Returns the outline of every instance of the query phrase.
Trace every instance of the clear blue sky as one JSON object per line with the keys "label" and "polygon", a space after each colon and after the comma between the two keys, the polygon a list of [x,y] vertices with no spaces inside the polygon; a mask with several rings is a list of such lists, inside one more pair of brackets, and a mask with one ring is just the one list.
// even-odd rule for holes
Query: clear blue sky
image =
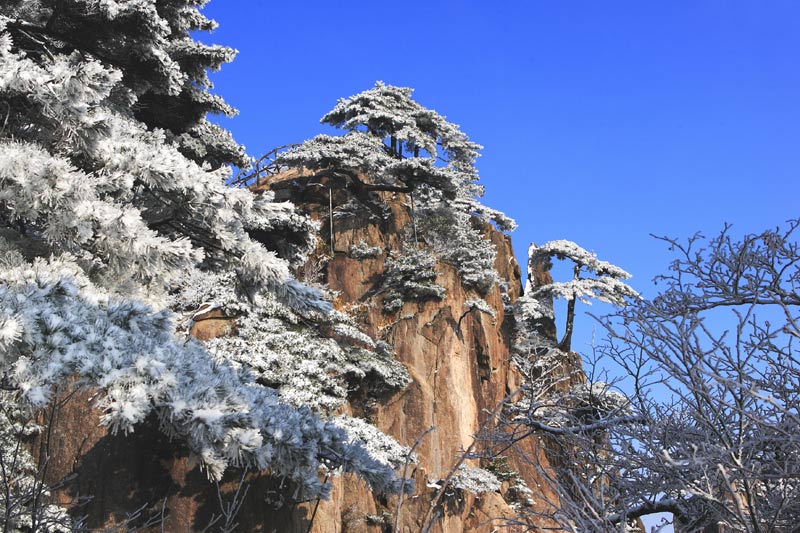
{"label": "clear blue sky", "polygon": [[800,3],[787,1],[756,2],[734,1],[607,2],[515,1],[303,2],[213,1],[205,10],[221,27],[203,40],[238,48],[238,58],[213,76],[217,91],[241,112],[235,119],[222,121],[254,157],[278,145],[300,141],[326,131],[317,121],[338,99],[371,87],[376,80],[416,88],[415,99],[447,116],[485,148],[479,162],[486,203],[513,216],[521,226],[512,235],[521,263],[528,244],[566,237],[635,274],[631,284],[644,293],[652,292],[650,279],[665,268],[669,255],[650,233],[686,236],[700,230],[711,234],[730,221],[741,232],[761,230],[800,215]]}
{"label": "clear blue sky", "polygon": [[[651,233],[685,237],[699,230],[711,235],[729,221],[739,233],[759,231],[800,215],[800,1],[557,1],[329,1],[279,2],[215,0],[205,10],[221,27],[205,40],[238,48],[240,57],[213,76],[218,92],[242,112],[238,118],[222,121],[255,157],[281,144],[301,141],[325,130],[317,121],[337,100],[371,87],[376,80],[416,88],[415,99],[459,124],[471,139],[485,146],[478,168],[487,191],[484,202],[514,217],[521,226],[512,235],[523,269],[527,244],[562,238],[572,240],[634,274],[632,285],[645,295],[652,294],[651,278],[666,268],[669,256],[662,244],[649,237]],[[574,345],[579,351],[591,333],[591,322],[578,322]]]}
{"label": "clear blue sky", "polygon": [[[300,141],[330,130],[318,121],[338,100],[371,87],[376,80],[416,88],[415,99],[459,124],[471,139],[486,146],[477,164],[486,190],[485,203],[515,217],[520,227],[512,234],[518,259],[524,267],[528,243],[569,238],[635,275],[630,284],[645,295],[653,295],[652,277],[665,270],[670,257],[664,245],[649,235],[688,236],[699,230],[711,236],[729,221],[739,233],[760,231],[800,215],[800,2],[791,1],[525,1],[329,1],[279,2],[214,0],[204,11],[221,26],[204,40],[237,48],[240,56],[212,76],[218,93],[241,111],[239,116],[221,121],[254,157],[280,145]],[[589,317],[578,316],[573,346],[583,352],[595,325]],[[609,310],[597,305],[588,310],[601,313]]]}

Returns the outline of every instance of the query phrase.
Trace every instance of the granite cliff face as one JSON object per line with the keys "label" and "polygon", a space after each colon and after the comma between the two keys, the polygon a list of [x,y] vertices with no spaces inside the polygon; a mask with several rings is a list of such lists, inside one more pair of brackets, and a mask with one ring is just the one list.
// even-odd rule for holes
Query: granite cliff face
{"label": "granite cliff face", "polygon": [[[237,531],[290,532],[370,532],[395,531],[419,531],[431,522],[435,532],[492,531],[516,514],[511,504],[519,498],[506,480],[500,490],[473,494],[462,490],[447,495],[430,511],[438,480],[444,479],[501,401],[520,385],[520,377],[511,364],[510,343],[513,318],[505,312],[521,293],[521,272],[513,255],[510,238],[487,225],[481,228],[497,249],[495,267],[506,287],[496,285],[485,295],[466,288],[454,266],[439,262],[435,265],[436,283],[445,289],[445,298],[404,302],[398,311],[384,311],[382,285],[389,255],[399,253],[411,227],[410,202],[402,193],[378,192],[387,210],[382,217],[352,216],[334,219],[331,233],[329,207],[346,204],[351,193],[338,187],[329,195],[325,181],[310,187],[308,176],[292,171],[274,176],[254,190],[272,189],[278,200],[290,200],[322,224],[318,250],[298,276],[325,283],[337,294],[334,305],[355,315],[366,333],[390,344],[414,381],[395,394],[374,396],[362,388],[341,410],[368,420],[404,445],[415,446],[418,464],[407,467],[415,482],[415,492],[402,498],[373,495],[360,480],[347,475],[331,479],[333,491],[328,501],[292,502],[292,489],[264,475],[244,474],[249,487],[236,518]],[[40,438],[39,446],[48,438],[47,481],[64,483],[58,494],[63,503],[81,500],[88,527],[104,527],[120,523],[138,512],[133,522],[141,525],[149,519],[164,522],[163,531],[201,530],[233,500],[242,473],[229,473],[218,491],[178,448],[147,423],[128,436],[113,436],[97,424],[99,414],[91,408],[92,391],[82,390],[65,396],[48,437]],[[536,464],[548,465],[537,439],[531,438],[521,445],[527,460],[511,452],[506,457],[507,464],[533,491],[526,504],[543,511],[545,502],[558,500],[539,476]],[[229,333],[236,321],[216,311],[197,318],[191,333],[202,340]],[[482,298],[488,305],[488,311],[467,303]],[[483,467],[476,458],[465,463]],[[367,254],[353,252],[359,248],[372,250]],[[224,517],[215,523],[218,530],[224,522]],[[507,530],[525,530],[520,524]]]}
{"label": "granite cliff face", "polygon": [[[367,419],[402,443],[411,446],[430,428],[435,428],[420,439],[415,450],[420,460],[414,469],[415,493],[402,501],[398,531],[420,531],[435,491],[428,485],[445,477],[484,426],[489,415],[509,393],[519,388],[521,378],[510,363],[510,346],[513,318],[505,312],[522,292],[522,277],[509,238],[486,223],[481,229],[497,250],[495,269],[507,285],[502,291],[498,284],[483,296],[465,286],[454,266],[438,261],[436,265],[436,283],[446,290],[444,300],[408,301],[396,312],[386,313],[381,304],[381,285],[386,269],[387,257],[403,250],[403,237],[412,228],[410,201],[404,194],[383,192],[378,194],[391,213],[377,221],[358,217],[334,218],[331,233],[329,209],[349,201],[347,190],[336,190],[329,196],[325,181],[321,187],[310,187],[308,176],[290,171],[272,177],[258,188],[274,190],[277,200],[291,200],[321,223],[318,257],[326,257],[322,279],[337,293],[335,305],[355,313],[368,334],[391,343],[397,357],[409,371],[414,381],[403,390],[379,402],[351,400],[346,408],[356,415]],[[374,499],[346,477],[335,480],[332,499],[320,503],[312,531],[321,532],[392,531],[397,511],[398,497],[387,500]],[[500,492],[459,493],[461,500],[432,511],[439,517],[430,531],[493,531],[506,517],[514,517],[507,482]],[[530,486],[547,492],[546,483],[539,483],[537,469],[528,462],[531,458],[546,466],[547,459],[534,438],[521,445],[527,460],[510,453],[508,463]],[[371,257],[361,257],[351,251],[360,246],[382,251]],[[487,303],[495,316],[466,304],[481,298]],[[550,492],[541,499],[534,494],[534,505],[558,499]],[[467,462],[479,467],[477,459]]]}

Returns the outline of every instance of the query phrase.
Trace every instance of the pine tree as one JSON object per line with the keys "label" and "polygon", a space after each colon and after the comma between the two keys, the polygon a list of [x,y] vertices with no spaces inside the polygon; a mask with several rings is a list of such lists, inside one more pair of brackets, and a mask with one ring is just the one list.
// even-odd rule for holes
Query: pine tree
{"label": "pine tree", "polygon": [[[638,293],[623,281],[631,277],[626,271],[610,263],[599,260],[595,254],[588,251],[573,242],[565,240],[554,240],[539,246],[532,244],[529,248],[528,266],[529,274],[525,294],[518,305],[520,318],[533,324],[541,318],[553,319],[552,298],[561,298],[567,300],[567,315],[565,321],[565,331],[558,348],[565,352],[570,351],[576,300],[591,305],[591,299],[623,307],[627,302],[639,298]],[[554,282],[541,285],[536,285],[534,270],[550,271],[553,257],[559,260],[570,260],[573,264],[573,278],[566,282]]]}
{"label": "pine tree", "polygon": [[354,471],[379,490],[397,490],[400,485],[388,463],[370,453],[336,424],[286,402],[272,387],[254,386],[252,374],[176,331],[175,318],[166,306],[182,299],[183,283],[190,272],[225,278],[236,297],[255,302],[267,296],[287,314],[330,321],[330,303],[324,291],[300,284],[290,272],[314,245],[313,224],[290,204],[273,202],[273,195],[226,188],[227,163],[241,163],[244,152],[221,130],[205,123],[205,112],[229,112],[223,101],[207,92],[206,67],[216,67],[233,56],[231,51],[194,42],[189,31],[214,27],[196,8],[203,2],[139,0],[130,2],[76,0],[31,2],[27,0],[0,5],[0,372],[22,409],[37,409],[52,399],[53,386],[72,374],[99,390],[97,404],[104,412],[101,422],[114,431],[130,432],[152,412],[165,432],[180,439],[198,458],[210,477],[217,480],[228,466],[247,466],[290,478],[310,494],[326,494],[316,472],[320,465]]}
{"label": "pine tree", "polygon": [[[432,249],[442,258],[457,267],[465,283],[481,292],[487,292],[498,278],[493,267],[495,249],[483,236],[477,221],[492,221],[502,230],[514,230],[515,222],[502,213],[482,205],[478,200],[483,194],[475,164],[481,146],[469,140],[457,125],[447,121],[444,116],[422,106],[411,98],[413,89],[393,86],[378,82],[373,88],[338,102],[334,108],[322,118],[321,122],[349,131],[343,136],[320,135],[280,155],[278,161],[285,166],[304,167],[321,175],[344,176],[349,187],[364,204],[380,202],[367,194],[374,191],[391,191],[409,194],[412,205],[412,217],[421,221],[419,227],[415,226]],[[368,184],[361,179],[363,175],[368,176]]]}
{"label": "pine tree", "polygon": [[2,15],[8,18],[7,30],[20,48],[26,50],[31,57],[77,53],[93,57],[118,71],[122,78],[111,98],[117,105],[119,110],[152,128],[159,128],[187,156],[199,163],[205,162],[216,168],[228,163],[244,166],[249,162],[244,149],[234,141],[229,132],[205,120],[207,113],[234,115],[236,111],[221,98],[208,91],[213,87],[207,75],[207,69],[215,70],[234,58],[236,51],[226,47],[202,44],[191,37],[191,32],[213,30],[217,24],[203,16],[197,7],[205,4],[206,0],[146,0],[131,2],[93,2],[85,0],[9,0],[3,8]]}

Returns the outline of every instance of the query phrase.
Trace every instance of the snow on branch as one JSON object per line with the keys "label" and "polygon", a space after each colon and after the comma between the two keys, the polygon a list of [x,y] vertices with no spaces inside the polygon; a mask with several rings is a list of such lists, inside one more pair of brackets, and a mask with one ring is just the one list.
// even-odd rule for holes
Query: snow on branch
{"label": "snow on branch", "polygon": [[566,282],[556,282],[539,288],[533,291],[530,296],[536,299],[541,299],[549,296],[569,300],[576,299],[590,306],[592,299],[619,306],[625,305],[627,300],[638,297],[638,293],[626,284],[612,277],[605,276],[600,278],[577,279]]}
{"label": "snow on branch", "polygon": [[481,299],[472,299],[465,301],[464,306],[467,310],[466,312],[470,312],[474,309],[487,314],[494,319],[496,318],[496,312],[485,300]]}
{"label": "snow on branch", "polygon": [[360,418],[343,415],[331,419],[331,422],[345,431],[349,437],[347,441],[360,443],[375,460],[381,463],[389,464],[396,469],[400,469],[407,461],[415,465],[418,459],[411,451],[409,447],[400,445],[396,440],[379,431],[376,427]]}
{"label": "snow on branch", "polygon": [[[518,306],[520,315],[531,322],[528,326],[535,326],[535,322],[552,317],[552,298],[560,298],[568,301],[565,332],[558,346],[562,351],[569,352],[571,345],[576,300],[589,305],[593,299],[618,306],[626,306],[630,301],[640,299],[639,293],[621,280],[630,279],[630,274],[613,264],[597,259],[596,255],[584,249],[573,242],[564,240],[554,240],[539,246],[531,244],[529,248],[528,271],[528,281],[522,301]],[[552,257],[562,260],[570,260],[573,264],[573,279],[565,282],[552,282],[537,284],[537,270],[549,271],[552,267]]]}
{"label": "snow on branch", "polygon": [[[555,297],[571,301],[576,299],[590,305],[592,299],[620,306],[624,306],[627,300],[640,298],[636,291],[620,280],[630,279],[631,275],[622,269],[610,263],[599,260],[595,254],[584,249],[573,242],[565,240],[554,240],[539,246],[532,244],[529,248],[529,283],[531,289],[528,297],[537,299]],[[535,265],[545,265],[549,270],[552,257],[562,260],[571,260],[574,264],[574,278],[566,282],[555,282],[534,288],[531,270]],[[587,274],[594,277],[583,277]]]}
{"label": "snow on branch", "polygon": [[185,341],[175,337],[171,314],[132,300],[119,300],[92,285],[68,257],[47,262],[40,260],[3,271],[0,275],[0,302],[6,322],[12,316],[15,333],[5,335],[0,364],[27,404],[36,409],[50,400],[52,386],[73,374],[101,391],[96,404],[104,413],[100,421],[114,431],[130,432],[152,412],[156,412],[167,435],[181,438],[199,458],[211,479],[219,479],[228,466],[247,466],[259,469],[272,468],[273,472],[293,479],[311,494],[326,493],[316,474],[320,464],[356,472],[377,490],[399,490],[399,486],[391,465],[374,459],[360,444],[348,444],[343,431],[305,409],[296,409],[281,400],[273,390],[247,383],[231,365],[212,358],[197,341]]}
{"label": "snow on branch", "polygon": [[575,243],[567,240],[554,240],[546,243],[540,246],[533,244],[529,247],[529,264],[534,264],[538,263],[543,259],[548,259],[554,257],[560,260],[567,259],[593,273],[602,276],[608,276],[618,279],[628,279],[632,276],[622,269],[610,263],[604,261],[600,261],[595,254],[584,249]]}
{"label": "snow on branch", "polygon": [[481,468],[462,465],[453,476],[450,482],[455,488],[476,494],[499,491],[501,486],[501,482],[493,473],[488,470]]}
{"label": "snow on branch", "polygon": [[393,161],[383,150],[383,145],[379,139],[371,136],[354,133],[349,133],[342,136],[319,135],[306,141],[300,145],[278,155],[276,161],[279,165],[291,167],[303,167],[313,170],[333,168],[338,169],[348,169],[370,174],[377,174]]}

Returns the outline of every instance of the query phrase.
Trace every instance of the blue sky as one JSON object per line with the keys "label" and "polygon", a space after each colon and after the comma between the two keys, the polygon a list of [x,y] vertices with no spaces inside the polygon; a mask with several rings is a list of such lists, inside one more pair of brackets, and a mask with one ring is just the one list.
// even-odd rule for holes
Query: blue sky
{"label": "blue sky", "polygon": [[[528,243],[569,238],[634,274],[631,284],[646,295],[653,295],[652,277],[665,269],[670,257],[664,246],[648,235],[688,236],[698,231],[713,235],[726,222],[734,224],[734,233],[756,232],[798,216],[800,193],[800,3],[789,1],[752,2],[738,1],[506,1],[306,2],[216,1],[211,2],[205,12],[221,24],[206,40],[240,49],[239,57],[213,76],[217,91],[242,112],[239,117],[222,121],[255,157],[272,148],[329,131],[317,122],[339,99],[370,88],[376,80],[416,88],[415,99],[459,124],[471,139],[485,146],[478,165],[486,190],[485,203],[515,217],[520,227],[512,235],[523,269]],[[591,335],[591,320],[578,322],[573,345],[579,351]]]}
{"label": "blue sky", "polygon": [[508,213],[520,223],[512,236],[522,263],[528,243],[562,238],[571,239],[635,274],[631,284],[644,293],[652,293],[651,277],[664,269],[670,256],[649,233],[687,236],[699,230],[711,234],[730,221],[738,232],[758,231],[798,216],[800,153],[800,2],[675,1],[671,2],[450,1],[446,2],[272,2],[216,0],[205,10],[221,27],[204,40],[238,48],[239,57],[213,76],[217,91],[241,112],[235,119],[221,121],[253,155],[327,131],[317,120],[341,98],[371,87],[376,80],[416,88],[415,99],[459,124],[471,139],[486,146],[478,165],[486,190],[485,203]]}
{"label": "blue sky", "polygon": [[[487,192],[483,202],[514,217],[520,226],[512,235],[518,260],[524,265],[529,242],[570,239],[634,274],[630,284],[646,296],[654,293],[652,277],[665,270],[671,255],[650,234],[686,237],[699,230],[712,236],[727,222],[734,224],[734,233],[756,232],[800,216],[800,3],[777,0],[762,2],[693,0],[662,2],[618,1],[408,1],[276,2],[215,0],[204,11],[221,25],[203,40],[238,48],[239,56],[212,76],[217,92],[241,111],[239,116],[221,121],[255,155],[332,130],[318,121],[339,99],[372,87],[376,80],[414,88],[417,101],[442,113],[485,148],[477,164]],[[593,320],[579,316],[572,346],[581,351],[591,337]],[[608,311],[596,305],[591,312]]]}

